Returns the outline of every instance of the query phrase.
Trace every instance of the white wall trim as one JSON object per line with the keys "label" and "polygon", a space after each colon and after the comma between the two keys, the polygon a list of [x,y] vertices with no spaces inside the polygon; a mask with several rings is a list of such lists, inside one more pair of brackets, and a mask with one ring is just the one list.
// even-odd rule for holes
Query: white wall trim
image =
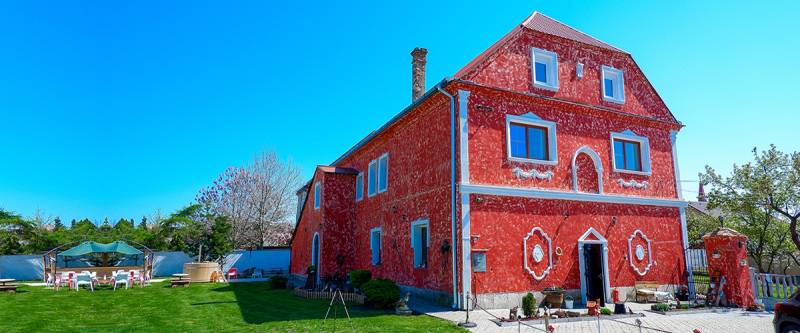
{"label": "white wall trim", "polygon": [[[319,284],[321,275],[321,265],[322,267],[321,258],[321,247],[322,249],[321,238],[319,232],[315,232],[312,238],[312,245],[311,243],[312,251],[312,255],[311,262],[313,265],[316,261],[316,283]],[[315,239],[319,244],[318,251],[314,252],[314,245]]]}
{"label": "white wall trim", "polygon": [[460,189],[462,195],[467,194],[478,194],[519,197],[555,200],[565,200],[589,202],[607,203],[628,204],[650,206],[673,207],[685,207],[689,204],[682,200],[657,198],[636,196],[572,192],[552,190],[535,189],[504,186],[470,184],[461,184]]}
{"label": "white wall trim", "polygon": [[[602,244],[602,258],[604,281],[604,294],[606,303],[611,301],[611,293],[608,262],[608,243],[605,237],[604,237],[593,228],[589,228],[578,240],[579,267],[580,273],[581,299],[585,301],[587,300],[587,289],[585,275],[585,265],[584,250],[583,248],[585,244]],[[585,240],[590,235],[594,235],[598,240]]]}
{"label": "white wall trim", "polygon": [[[519,116],[511,115],[506,115],[506,143],[507,157],[509,161],[527,163],[550,165],[557,165],[558,161],[557,136],[557,127],[555,122],[544,120],[537,115],[531,112]],[[548,151],[549,160],[542,160],[517,157],[512,156],[511,147],[511,131],[510,127],[512,123],[524,124],[534,126],[543,127],[547,129]]]}
{"label": "white wall trim", "polygon": [[[628,239],[629,262],[634,271],[640,276],[644,276],[650,269],[653,264],[652,253],[651,242],[641,230],[637,229],[633,233]],[[648,261],[646,267],[641,272],[634,262],[634,258],[635,254],[632,246],[632,242],[635,237],[636,239],[637,233],[646,242],[647,246],[647,255]]]}
{"label": "white wall trim", "polygon": [[[624,173],[649,176],[652,175],[649,138],[637,135],[632,130],[626,130],[622,132],[613,132],[610,134],[611,158],[612,171],[618,173]],[[636,142],[640,144],[640,154],[642,169],[642,171],[628,170],[617,167],[616,162],[615,146],[614,143],[615,139],[618,139]]]}
{"label": "white wall trim", "polygon": [[472,288],[471,279],[472,273],[471,252],[471,238],[470,203],[469,194],[461,194],[461,223],[462,260],[462,296],[461,305],[462,309],[466,309],[472,305],[468,297],[472,297]]}
{"label": "white wall trim", "polygon": [[[533,276],[535,280],[540,281],[546,277],[549,273],[553,267],[552,250],[552,242],[549,236],[539,227],[535,227],[524,237],[523,242],[524,268],[528,271],[529,274]],[[529,238],[533,237],[537,232],[540,233],[541,237],[546,241],[547,249],[548,267],[541,273],[543,274],[538,274],[534,271],[528,266],[528,257],[532,254],[528,252],[527,242]]]}
{"label": "white wall trim", "polygon": [[579,192],[578,182],[576,161],[578,156],[582,153],[587,154],[593,161],[597,175],[598,187],[598,193],[603,195],[603,177],[604,173],[601,159],[599,155],[592,149],[588,146],[583,146],[574,153],[571,164],[572,171],[572,175],[573,191]]}
{"label": "white wall trim", "polygon": [[[390,167],[389,162],[389,153],[387,152],[380,156],[377,160],[377,166],[378,176],[376,180],[377,193],[382,193],[387,191],[389,186],[389,171]],[[386,187],[382,189],[380,184],[381,178],[380,165],[380,161],[386,159],[386,170],[385,174],[386,180]]]}
{"label": "white wall trim", "polygon": [[[601,78],[600,82],[601,88],[601,93],[603,100],[615,103],[624,104],[625,100],[625,88],[624,73],[623,71],[613,67],[603,65],[601,68]],[[606,95],[605,86],[605,82],[606,76],[613,76],[615,80],[613,89],[619,94],[614,94],[614,96],[610,97]]]}
{"label": "white wall trim", "polygon": [[[558,55],[554,52],[537,48],[531,48],[531,68],[532,80],[535,87],[553,91],[558,91],[559,87],[558,78]],[[536,61],[539,57],[547,67],[546,75],[547,79],[547,83],[540,82],[536,80]]]}
{"label": "white wall trim", "polygon": [[459,145],[460,165],[461,183],[470,183],[469,160],[468,126],[468,112],[470,91],[464,90],[458,90],[459,116]]}

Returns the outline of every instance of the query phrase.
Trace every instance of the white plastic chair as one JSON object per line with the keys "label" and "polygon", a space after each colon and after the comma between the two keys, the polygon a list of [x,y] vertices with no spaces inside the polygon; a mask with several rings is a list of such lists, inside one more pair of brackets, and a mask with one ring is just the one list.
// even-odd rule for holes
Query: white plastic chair
{"label": "white plastic chair", "polygon": [[124,272],[120,273],[118,272],[114,277],[114,290],[116,290],[118,285],[122,284],[126,285],[125,286],[126,291],[129,287],[129,281],[128,283],[129,276],[128,274]]}
{"label": "white plastic chair", "polygon": [[90,290],[93,291],[93,283],[90,274],[86,274],[82,273],[74,276],[75,282],[75,288],[77,292],[79,290],[81,285],[87,285]]}
{"label": "white plastic chair", "polygon": [[48,272],[46,274],[46,279],[45,281],[46,287],[54,287],[55,289],[55,276]]}

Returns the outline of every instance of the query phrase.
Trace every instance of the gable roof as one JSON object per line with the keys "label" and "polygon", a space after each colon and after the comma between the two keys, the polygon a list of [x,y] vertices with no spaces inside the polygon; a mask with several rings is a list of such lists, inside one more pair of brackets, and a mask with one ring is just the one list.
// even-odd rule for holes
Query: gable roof
{"label": "gable roof", "polygon": [[525,20],[521,25],[526,28],[547,34],[556,36],[586,44],[618,52],[629,53],[625,51],[604,42],[596,38],[589,35],[564,24],[558,21],[538,12],[535,12]]}

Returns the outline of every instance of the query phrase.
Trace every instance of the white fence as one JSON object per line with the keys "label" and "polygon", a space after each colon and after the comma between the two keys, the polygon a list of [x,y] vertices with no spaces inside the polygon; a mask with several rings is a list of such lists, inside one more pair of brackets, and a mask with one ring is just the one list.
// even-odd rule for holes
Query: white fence
{"label": "white fence", "polygon": [[755,299],[763,302],[767,310],[772,310],[775,303],[786,299],[800,288],[800,276],[796,275],[788,275],[761,273],[756,273],[754,269],[751,269],[751,277]]}
{"label": "white fence", "polygon": [[[271,248],[260,250],[236,250],[226,256],[224,271],[234,267],[240,272],[252,271],[254,269],[262,270],[266,273],[275,272],[287,273],[289,269],[290,248]],[[9,255],[0,257],[0,278],[11,278],[22,281],[43,280],[43,264],[41,255]],[[169,276],[173,274],[182,272],[184,263],[191,262],[193,258],[182,252],[155,252],[153,263],[153,276]]]}
{"label": "white fence", "polygon": [[693,269],[706,269],[707,265],[706,250],[704,249],[688,249],[687,251],[688,255],[688,259]]}

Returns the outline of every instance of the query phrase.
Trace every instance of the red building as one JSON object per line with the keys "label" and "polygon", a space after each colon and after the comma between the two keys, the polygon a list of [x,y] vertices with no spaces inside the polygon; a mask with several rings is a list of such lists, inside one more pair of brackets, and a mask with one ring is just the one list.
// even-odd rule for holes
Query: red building
{"label": "red building", "polygon": [[637,280],[656,281],[665,285],[687,285],[685,202],[681,197],[675,141],[680,125],[629,54],[536,12],[458,72],[424,93],[425,49],[412,51],[412,104],[328,166],[318,166],[311,181],[299,191],[298,222],[292,242],[291,272],[296,283],[301,283],[310,264],[318,267],[318,278],[346,275],[351,269],[370,269],[375,277],[388,278],[415,293],[463,308],[465,294],[476,295],[484,307],[518,306],[522,294],[552,286],[563,287],[581,299],[610,299],[613,287],[629,293]]}

